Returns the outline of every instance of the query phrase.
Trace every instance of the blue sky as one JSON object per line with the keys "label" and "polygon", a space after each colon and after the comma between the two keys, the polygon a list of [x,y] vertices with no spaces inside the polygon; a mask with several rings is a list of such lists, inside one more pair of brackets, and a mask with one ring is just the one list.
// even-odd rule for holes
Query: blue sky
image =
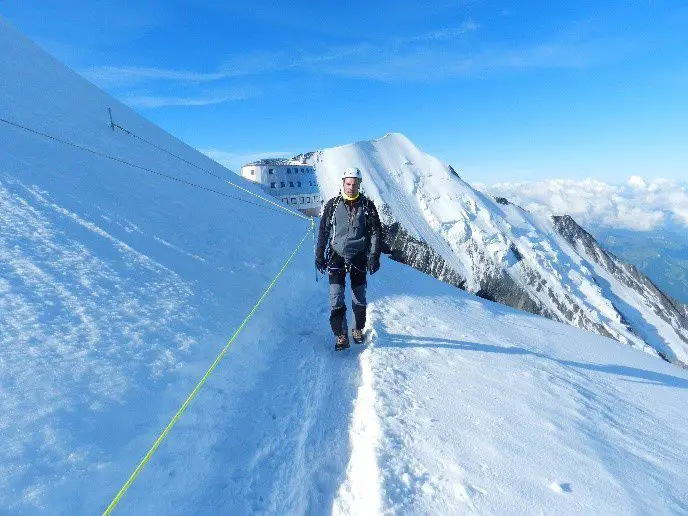
{"label": "blue sky", "polygon": [[164,1],[124,6],[117,2],[56,1],[41,4],[15,1],[0,3],[0,14],[52,54],[177,137],[235,167],[246,161],[275,154],[289,155],[381,136],[389,132],[402,132],[425,151],[451,164],[470,182],[530,181],[551,178],[581,179],[589,177],[610,182],[624,182],[633,175],[684,180],[688,179],[688,4],[682,0],[595,2],[525,2],[466,0],[429,3],[407,0],[384,2],[278,2]]}

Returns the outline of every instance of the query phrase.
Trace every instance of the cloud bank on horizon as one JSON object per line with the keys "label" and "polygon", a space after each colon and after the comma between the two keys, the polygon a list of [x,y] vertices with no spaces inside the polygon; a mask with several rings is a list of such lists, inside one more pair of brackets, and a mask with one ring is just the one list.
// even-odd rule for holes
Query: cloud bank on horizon
{"label": "cloud bank on horizon", "polygon": [[672,222],[679,225],[688,226],[688,184],[664,179],[646,180],[639,176],[632,176],[626,184],[610,184],[590,178],[583,180],[553,179],[533,182],[498,183],[490,186],[479,184],[473,186],[490,195],[504,197],[532,212],[551,213],[556,215],[569,214],[581,223],[585,224],[638,231],[651,231]]}

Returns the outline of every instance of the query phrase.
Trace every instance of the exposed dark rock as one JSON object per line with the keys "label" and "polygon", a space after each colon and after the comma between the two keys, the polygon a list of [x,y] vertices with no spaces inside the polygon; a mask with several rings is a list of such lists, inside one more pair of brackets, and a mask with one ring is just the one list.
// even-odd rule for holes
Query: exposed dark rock
{"label": "exposed dark rock", "polygon": [[309,164],[308,160],[313,156],[313,155],[317,153],[312,151],[305,153],[299,154],[293,157],[292,160],[297,161],[304,164]]}
{"label": "exposed dark rock", "polygon": [[553,318],[551,313],[536,300],[530,296],[528,292],[523,289],[509,276],[505,273],[501,271],[497,274],[483,277],[481,283],[480,288],[475,294],[482,298],[535,314]]}
{"label": "exposed dark rock", "polygon": [[465,287],[465,279],[447,265],[444,259],[426,243],[413,237],[397,222],[393,219],[388,205],[378,206],[383,227],[383,242],[382,249],[385,254],[389,254],[392,259],[410,266],[445,282],[461,288]]}
{"label": "exposed dark rock", "polygon": [[510,243],[509,247],[511,251],[514,255],[516,259],[516,261],[522,261],[523,257],[516,247],[513,243]]}
{"label": "exposed dark rock", "polygon": [[[642,295],[650,308],[654,313],[677,330],[688,328],[688,311],[685,306],[668,296],[634,266],[623,262],[612,253],[603,249],[595,239],[590,234],[577,224],[570,215],[553,216],[555,229],[573,246],[592,260],[604,268],[628,288],[632,289]],[[669,348],[665,349],[659,349],[654,345],[661,357],[671,362],[678,362]],[[687,344],[688,340],[681,331],[676,331],[677,337]],[[629,329],[633,330],[631,325],[624,317],[622,321]]]}

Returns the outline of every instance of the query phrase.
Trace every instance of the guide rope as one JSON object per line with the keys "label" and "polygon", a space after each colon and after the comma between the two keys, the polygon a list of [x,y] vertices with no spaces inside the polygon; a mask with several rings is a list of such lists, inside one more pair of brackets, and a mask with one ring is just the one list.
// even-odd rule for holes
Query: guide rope
{"label": "guide rope", "polygon": [[292,211],[279,203],[275,202],[257,194],[230,181],[220,175],[215,173],[161,147],[156,144],[151,142],[116,123],[111,120],[111,128],[116,128],[133,137],[169,155],[189,165],[214,177],[242,191],[260,199],[265,202],[273,205],[293,215],[295,215],[305,219],[309,219],[307,217]]}
{"label": "guide rope", "polygon": [[[110,155],[54,136],[8,120],[4,118],[0,117],[0,122],[57,142],[92,154],[104,158],[168,179],[199,189],[213,193],[238,201],[274,211],[278,211],[273,208],[238,197],[176,177],[171,175],[148,168],[126,160],[122,158]],[[268,200],[250,191],[225,180],[225,182],[257,197],[272,205],[277,207],[291,215],[307,220],[308,217],[292,211],[278,204]]]}
{"label": "guide rope", "polygon": [[105,510],[102,516],[107,516],[111,514],[122,498],[151,458],[162,442],[196,396],[228,350],[230,346],[255,313],[275,284],[282,275],[293,258],[301,247],[310,232],[314,231],[314,222],[311,218],[311,224],[308,230],[261,296],[222,350],[193,390],[189,395],[149,450],[134,470],[128,479]]}

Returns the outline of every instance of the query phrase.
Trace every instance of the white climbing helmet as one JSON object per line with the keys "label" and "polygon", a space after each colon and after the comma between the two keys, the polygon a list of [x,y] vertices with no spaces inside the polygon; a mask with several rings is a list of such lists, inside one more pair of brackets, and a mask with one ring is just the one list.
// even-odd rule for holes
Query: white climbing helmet
{"label": "white climbing helmet", "polygon": [[356,167],[350,167],[345,169],[342,176],[342,180],[343,180],[347,178],[355,178],[359,180],[360,181],[362,181],[362,175],[360,169]]}

